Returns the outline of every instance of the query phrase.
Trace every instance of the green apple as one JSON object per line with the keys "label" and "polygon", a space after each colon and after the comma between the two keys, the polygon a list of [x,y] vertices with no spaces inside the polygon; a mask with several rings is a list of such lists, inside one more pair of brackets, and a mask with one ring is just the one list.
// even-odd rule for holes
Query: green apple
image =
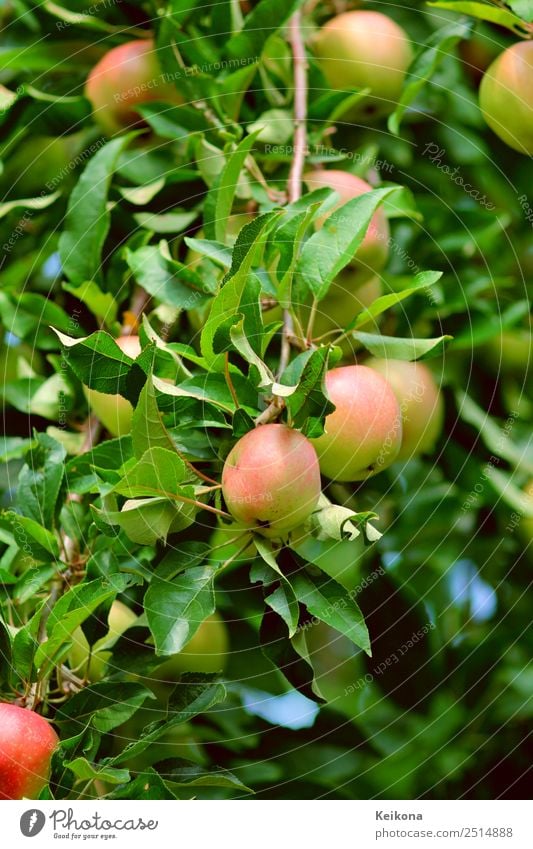
{"label": "green apple", "polygon": [[481,82],[479,93],[479,103],[484,119],[494,132],[509,146],[521,154],[533,155],[533,41],[521,41],[503,51],[487,70]]}
{"label": "green apple", "polygon": [[157,682],[175,683],[182,674],[187,672],[216,673],[224,669],[229,648],[229,642],[227,628],[222,618],[218,613],[214,613],[202,623],[190,641],[186,644],[182,650],[166,660],[155,670],[152,677]]}
{"label": "green apple", "polygon": [[112,605],[108,617],[109,632],[94,644],[91,652],[89,644],[80,626],[72,634],[73,644],[68,656],[69,665],[76,673],[90,681],[97,682],[104,677],[111,654],[110,650],[118,638],[130,627],[136,622],[137,618],[134,612],[119,600],[115,600]]}

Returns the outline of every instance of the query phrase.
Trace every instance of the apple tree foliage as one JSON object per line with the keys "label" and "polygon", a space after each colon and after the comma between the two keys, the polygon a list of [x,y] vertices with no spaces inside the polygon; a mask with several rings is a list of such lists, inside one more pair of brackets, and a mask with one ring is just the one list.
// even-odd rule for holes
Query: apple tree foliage
{"label": "apple tree foliage", "polygon": [[[0,9],[0,185],[0,303],[3,418],[0,533],[0,699],[33,706],[52,721],[61,739],[45,798],[239,798],[492,797],[525,793],[525,731],[531,719],[530,621],[531,501],[522,491],[533,475],[529,302],[532,269],[532,161],[500,141],[485,124],[476,100],[481,65],[532,30],[531,2],[372,4],[406,29],[415,53],[394,112],[373,122],[345,117],[366,92],[328,88],[312,47],[313,32],[334,14],[336,4],[273,0],[216,2],[29,3],[19,0]],[[309,437],[321,436],[330,406],[324,375],[345,356],[346,340],[359,362],[369,355],[428,363],[446,399],[445,429],[432,455],[401,461],[361,485],[324,480],[319,507],[300,535],[274,541],[232,525],[218,486],[229,449],[269,411]],[[139,122],[110,138],[104,134],[83,91],[87,75],[108,49],[151,33],[162,70],[184,102],[148,100],[138,106]],[[380,297],[320,339],[305,334],[310,302],[319,314],[335,277],[348,267],[377,209],[384,211],[391,232]],[[295,65],[287,24],[297,12],[307,49],[306,169],[335,167],[370,181],[373,190],[334,209],[337,195],[326,187],[291,198],[286,191],[295,152]],[[220,673],[191,668],[165,684],[156,670],[185,647],[215,610],[225,623],[230,648]],[[105,646],[109,654],[103,678],[90,682],[86,666],[72,664],[72,645],[80,629],[90,647],[107,635],[110,607],[117,598],[138,618]],[[128,400],[134,409],[130,433],[114,439],[90,414],[83,386]],[[128,328],[139,335],[143,352],[133,360],[113,340]]]}

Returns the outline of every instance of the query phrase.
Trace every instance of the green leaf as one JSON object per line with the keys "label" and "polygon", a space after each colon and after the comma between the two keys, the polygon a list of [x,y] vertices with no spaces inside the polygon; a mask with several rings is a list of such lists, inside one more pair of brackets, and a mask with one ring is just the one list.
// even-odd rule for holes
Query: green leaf
{"label": "green leaf", "polygon": [[56,330],[56,334],[65,347],[64,358],[76,376],[88,387],[104,393],[114,395],[118,393],[135,404],[146,379],[146,374],[150,369],[153,357],[150,347],[144,350],[135,361],[125,354],[110,335],[102,331],[97,331],[86,337],[74,339]]}
{"label": "green leaf", "polygon": [[432,339],[418,339],[383,336],[379,334],[372,334],[359,331],[355,331],[351,335],[360,342],[375,357],[412,361],[426,359],[441,355],[446,345],[453,337],[448,335]]}
{"label": "green leaf", "polygon": [[330,578],[322,574],[317,576],[311,575],[302,569],[292,573],[291,580],[292,586],[299,601],[306,606],[311,615],[324,622],[346,636],[357,646],[363,649],[367,654],[371,656],[369,635],[362,612],[350,594],[340,585]]}
{"label": "green leaf", "polygon": [[60,197],[61,193],[60,192],[56,192],[49,195],[33,198],[26,198],[9,201],[0,204],[0,219],[4,217],[14,209],[22,207],[29,209],[36,210],[44,209],[52,204]]}
{"label": "green leaf", "polygon": [[[39,433],[34,436],[36,441],[28,453],[25,465],[21,469],[18,483],[17,500],[21,513],[45,528],[53,527],[55,510],[64,474],[65,449],[56,441],[44,433]],[[44,530],[40,537],[39,544],[45,543],[44,546],[47,550],[51,547],[55,553],[56,549]],[[33,537],[35,528],[31,524],[30,531]]]}
{"label": "green leaf", "polygon": [[145,452],[151,448],[158,447],[169,450],[174,450],[174,444],[163,422],[157,403],[152,376],[149,375],[133,413],[131,433],[134,455],[139,460]]}
{"label": "green leaf", "polygon": [[285,622],[288,632],[288,636],[292,637],[296,632],[299,618],[299,609],[296,597],[289,580],[284,574],[278,564],[270,541],[256,535],[254,539],[256,548],[263,561],[269,566],[274,580],[280,580],[280,586],[269,595],[265,597],[265,601]]}
{"label": "green leaf", "polygon": [[120,511],[110,510],[106,508],[99,509],[92,505],[92,509],[101,521],[112,526],[117,526],[123,529],[129,539],[141,545],[152,545],[159,540],[166,544],[168,534],[179,531],[191,525],[195,519],[197,508],[192,505],[181,503],[161,497],[131,499]]}
{"label": "green leaf", "polygon": [[208,300],[211,294],[198,274],[183,264],[171,258],[167,242],[163,241],[158,246],[148,245],[134,251],[126,250],[126,261],[139,285],[148,293],[159,300],[171,306],[186,310],[190,310],[200,306]]}
{"label": "green leaf", "polygon": [[205,201],[204,216],[204,228],[207,238],[212,238],[222,243],[225,241],[227,221],[231,212],[240,174],[260,131],[256,131],[242,139],[235,149],[229,156],[226,163],[209,191]]}
{"label": "green leaf", "polygon": [[234,774],[227,770],[222,768],[215,768],[208,771],[197,765],[174,766],[167,776],[168,781],[173,784],[184,787],[220,787],[251,793],[254,792],[241,782]]}
{"label": "green leaf", "polygon": [[143,733],[139,739],[126,747],[121,753],[110,760],[110,765],[116,765],[128,761],[142,752],[169,731],[181,724],[189,721],[198,714],[203,714],[216,704],[224,700],[226,692],[222,684],[202,681],[197,682],[193,676],[184,676],[183,683],[179,684],[174,691],[167,719],[151,724]]}
{"label": "green leaf", "polygon": [[240,32],[230,38],[226,46],[229,56],[242,58],[259,57],[267,40],[279,29],[299,7],[303,5],[304,0],[261,0],[245,19],[243,28]]}
{"label": "green leaf", "polygon": [[[508,9],[483,2],[470,2],[470,0],[440,0],[437,2],[428,2],[428,6],[437,8],[441,8],[457,12],[459,14],[465,14],[478,19],[488,21],[492,23],[506,28],[517,34],[522,34],[525,30],[524,24],[520,17],[514,14]],[[529,1],[529,15],[532,15],[530,0],[522,0],[524,7],[524,11],[528,11],[527,5]],[[516,5],[516,1],[508,4],[512,6]]]}
{"label": "green leaf", "polygon": [[141,798],[146,801],[151,800],[160,800],[171,801],[177,798],[168,787],[161,777],[152,767],[144,769],[142,773],[135,778],[124,785],[120,786],[106,795],[106,799],[138,801]]}
{"label": "green leaf", "polygon": [[96,764],[90,763],[86,758],[80,757],[64,764],[79,780],[86,781],[98,779],[110,784],[120,784],[129,780],[129,773],[128,769],[117,769],[101,764]]}
{"label": "green leaf", "polygon": [[[388,119],[388,128],[391,133],[398,135],[401,121],[407,109],[427,82],[434,74],[444,59],[458,42],[469,37],[472,31],[473,25],[471,21],[460,20],[450,23],[433,33],[414,60],[409,70],[398,105]],[[463,11],[456,6],[467,5],[481,5],[483,4],[455,3],[428,3],[429,6],[437,5],[448,7],[455,7],[458,12]]]}
{"label": "green leaf", "polygon": [[158,655],[172,655],[179,651],[189,642],[205,619],[215,611],[214,579],[215,571],[210,564],[191,568],[179,574],[170,581],[154,576],[145,596],[144,606],[148,621]]}
{"label": "green leaf", "polygon": [[85,168],[69,199],[65,228],[59,240],[59,249],[64,273],[76,287],[90,280],[100,283],[102,279],[102,249],[109,230],[111,217],[107,205],[108,194],[112,178],[119,156],[135,135],[131,133],[110,141],[96,153]]}
{"label": "green leaf", "polygon": [[401,302],[412,295],[428,289],[442,277],[442,272],[424,271],[415,275],[412,285],[399,291],[384,295],[378,298],[366,309],[360,312],[347,328],[348,331],[361,326],[374,319],[391,307]]}
{"label": "green leaf", "polygon": [[[486,411],[480,407],[462,390],[458,388],[456,395],[458,413],[462,419],[476,428],[486,446],[495,457],[500,457],[528,474],[533,475],[533,463],[529,462],[524,450],[517,445],[512,437],[512,430],[506,423],[506,427],[502,428],[496,422]],[[514,424],[514,418],[507,420]]]}
{"label": "green leaf", "polygon": [[108,733],[128,720],[146,700],[154,698],[152,691],[140,684],[128,682],[98,682],[77,692],[66,702],[58,708],[54,720],[59,725],[63,737],[73,736],[78,732],[81,726],[91,726],[102,733]]}
{"label": "green leaf", "polygon": [[113,487],[113,491],[130,498],[140,497],[157,496],[169,498],[179,497],[183,488],[178,485],[186,479],[189,474],[187,467],[175,451],[156,446],[145,451],[141,458],[125,473],[120,481]]}
{"label": "green leaf", "polygon": [[35,655],[35,666],[43,673],[48,666],[57,662],[64,655],[74,631],[104,602],[115,597],[119,591],[123,590],[129,582],[129,577],[122,575],[115,575],[113,584],[103,579],[98,579],[75,586],[62,596],[53,608],[47,621],[46,630],[47,638],[38,648]]}
{"label": "green leaf", "polygon": [[13,591],[13,598],[18,604],[22,604],[34,598],[48,583],[57,573],[57,569],[55,565],[45,565],[28,569],[21,577]]}
{"label": "green leaf", "polygon": [[529,23],[533,23],[533,0],[507,0],[508,4],[515,13],[523,20]]}
{"label": "green leaf", "polygon": [[46,529],[37,521],[31,518],[19,515],[13,511],[3,511],[0,515],[1,520],[10,526],[16,543],[23,550],[28,544],[31,549],[31,555],[37,560],[41,559],[48,560],[52,558],[58,559],[60,555],[58,541],[54,534]]}
{"label": "green leaf", "polygon": [[370,191],[345,203],[328,216],[322,227],[313,234],[303,247],[296,269],[296,276],[302,279],[316,298],[320,300],[326,295],[332,281],[337,275],[352,259],[363,240],[373,215],[384,199],[397,190],[394,186]]}
{"label": "green leaf", "polygon": [[299,356],[306,358],[295,392],[288,397],[286,402],[291,418],[293,426],[299,429],[307,436],[311,438],[321,436],[324,431],[324,418],[334,410],[334,404],[328,399],[325,389],[325,380],[331,349],[326,347],[313,351],[309,357],[304,354]]}

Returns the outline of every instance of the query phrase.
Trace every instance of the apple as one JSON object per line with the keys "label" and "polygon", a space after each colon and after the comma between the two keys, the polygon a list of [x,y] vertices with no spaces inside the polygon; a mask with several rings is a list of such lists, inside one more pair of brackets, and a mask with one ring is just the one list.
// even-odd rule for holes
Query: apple
{"label": "apple", "polygon": [[315,673],[316,684],[321,694],[328,702],[331,708],[348,715],[353,714],[358,698],[352,694],[357,691],[357,684],[363,680],[365,673],[362,652],[355,647],[349,639],[323,622],[312,622],[305,630],[306,644]]}
{"label": "apple", "polygon": [[92,105],[95,119],[108,136],[134,127],[141,123],[140,117],[135,107],[151,101],[166,101],[176,105],[184,102],[173,82],[163,72],[159,63],[153,38],[127,42],[108,51],[89,73],[85,88],[85,94]]}
{"label": "apple", "polygon": [[[388,257],[390,238],[390,231],[383,209],[378,208],[371,220],[366,234],[351,263],[357,270],[360,276],[360,282],[372,276],[386,265]],[[327,187],[334,190],[339,196],[339,201],[333,209],[317,220],[317,226],[321,226],[330,214],[337,208],[350,200],[373,190],[372,186],[357,176],[345,171],[320,169],[304,175],[304,179],[309,191]]]}
{"label": "apple", "polygon": [[224,669],[229,648],[229,642],[227,629],[223,619],[217,612],[208,617],[200,626],[192,638],[181,651],[171,656],[158,667],[152,675],[156,682],[176,682],[182,674],[187,672],[212,673],[218,673]]}
{"label": "apple", "polygon": [[225,461],[222,476],[222,492],[229,511],[236,520],[270,538],[280,538],[307,519],[316,507],[321,491],[320,472],[316,453],[310,441],[300,433],[283,424],[267,424],[258,427],[244,435],[232,449]]}
{"label": "apple", "polygon": [[508,146],[523,154],[533,154],[533,41],[523,41],[515,44],[502,52],[490,66],[482,79],[479,91],[479,103],[484,119],[491,128]]}
{"label": "apple", "polygon": [[80,626],[72,634],[73,644],[68,656],[70,667],[81,676],[92,682],[97,682],[104,677],[109,659],[111,655],[111,649],[117,638],[136,622],[137,618],[134,612],[119,600],[115,600],[110,609],[108,617],[109,632],[94,644],[91,651],[86,636]]}
{"label": "apple", "polygon": [[389,359],[371,358],[365,363],[381,374],[390,383],[400,406],[403,432],[402,445],[396,459],[402,460],[421,454],[432,452],[441,434],[444,420],[444,405],[441,393],[429,368],[421,363]]}
{"label": "apple", "polygon": [[[84,387],[85,394],[91,408],[111,435],[116,437],[127,435],[131,429],[133,407],[127,399],[118,394],[114,395],[100,392],[96,390]],[[126,355],[133,359],[137,358],[141,352],[141,346],[139,336],[122,336],[115,339],[116,343]]]}
{"label": "apple", "polygon": [[339,367],[328,372],[325,380],[327,393],[336,408],[325,420],[325,434],[312,440],[317,452],[322,473],[333,480],[342,481],[355,481],[364,480],[387,468],[396,458],[400,450],[402,438],[402,428],[399,404],[390,385],[377,371],[362,365]]}
{"label": "apple", "polygon": [[522,378],[531,373],[533,360],[533,337],[530,329],[520,328],[513,328],[513,330],[506,330],[491,339],[484,348],[484,358],[496,376],[512,374]]}
{"label": "apple", "polygon": [[[324,343],[332,343],[339,334],[332,331],[341,331],[362,311],[371,305],[376,299],[382,295],[382,284],[377,276],[361,283],[359,273],[352,268],[346,268],[340,273],[332,284],[325,298],[319,302],[314,321],[312,335],[313,339],[320,339]],[[350,337],[339,343],[346,358],[358,347],[358,343]],[[371,319],[359,328],[364,331],[371,332],[377,332],[377,319]],[[305,329],[310,313],[309,305],[305,305],[299,312]]]}
{"label": "apple", "polygon": [[361,10],[345,12],[331,19],[321,29],[313,41],[313,48],[324,76],[332,89],[345,90],[369,88],[372,94],[353,110],[355,117],[387,114],[393,110],[400,96],[407,70],[413,58],[413,53],[409,39],[404,30],[392,19],[378,12]]}
{"label": "apple", "polygon": [[9,703],[0,703],[0,800],[19,800],[24,798],[35,799],[48,782],[52,755],[59,743],[59,738],[49,723],[40,715],[30,710]]}

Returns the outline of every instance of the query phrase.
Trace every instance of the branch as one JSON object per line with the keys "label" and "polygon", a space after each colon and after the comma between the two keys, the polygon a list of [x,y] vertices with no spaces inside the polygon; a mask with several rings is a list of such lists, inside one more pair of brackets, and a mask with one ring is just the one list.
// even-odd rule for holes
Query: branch
{"label": "branch", "polygon": [[289,40],[293,56],[294,70],[294,156],[289,175],[288,184],[288,196],[291,203],[296,201],[302,196],[302,178],[304,169],[307,146],[307,133],[306,129],[307,113],[307,93],[308,89],[307,76],[308,66],[301,29],[301,11],[297,11],[291,18],[289,22]]}

